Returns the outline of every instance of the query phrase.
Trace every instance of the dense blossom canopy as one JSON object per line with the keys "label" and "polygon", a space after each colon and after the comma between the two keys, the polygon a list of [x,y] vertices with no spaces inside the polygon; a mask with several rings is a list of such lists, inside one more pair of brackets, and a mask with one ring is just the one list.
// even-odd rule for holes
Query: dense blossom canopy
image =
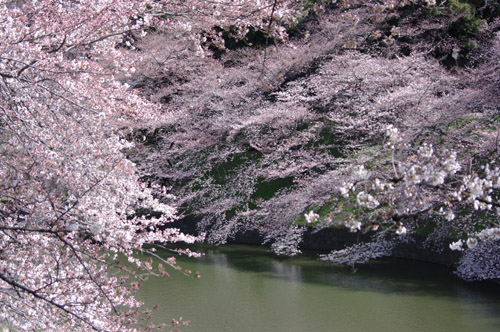
{"label": "dense blossom canopy", "polygon": [[[153,188],[139,181],[134,165],[124,158],[123,151],[132,145],[123,139],[129,128],[159,121],[165,115],[159,107],[133,93],[124,82],[136,71],[133,61],[122,52],[131,45],[124,37],[142,38],[153,28],[186,35],[199,50],[208,37],[215,45],[222,47],[221,36],[213,27],[230,30],[240,39],[250,25],[261,28],[277,38],[284,38],[284,32],[271,23],[275,20],[293,20],[296,8],[277,1],[149,1],[123,0],[71,1],[1,0],[0,8],[0,328],[18,331],[127,331],[136,329],[137,311],[116,311],[118,306],[135,307],[140,305],[131,295],[138,280],[127,280],[124,274],[109,273],[126,269],[115,261],[118,253],[124,254],[139,267],[154,272],[150,263],[142,263],[131,256],[134,250],[141,250],[143,244],[153,242],[192,242],[198,239],[163,225],[174,218],[175,209],[166,203],[169,195],[164,195],[162,203],[153,197]],[[136,213],[140,207],[143,211],[155,211],[155,216]]]}
{"label": "dense blossom canopy", "polygon": [[[119,262],[124,259],[148,273],[167,275],[163,265],[153,266],[151,260],[141,261],[132,256],[136,251],[155,253],[142,247],[145,243],[201,240],[165,225],[176,218],[172,201],[184,205],[183,211],[202,214],[199,226],[210,231],[210,241],[222,243],[241,230],[259,230],[277,254],[298,254],[305,227],[345,227],[350,232],[376,233],[372,241],[323,256],[326,260],[351,264],[390,254],[397,244],[418,228],[418,216],[434,216],[439,220],[430,238],[455,234],[448,248],[465,252],[458,271],[464,279],[499,278],[498,241],[500,237],[496,214],[500,171],[492,157],[483,164],[459,159],[460,154],[473,146],[481,157],[497,151],[498,131],[494,118],[498,108],[498,67],[500,36],[491,39],[489,56],[465,82],[419,51],[401,60],[400,55],[380,57],[361,52],[358,47],[394,48],[402,34],[411,32],[411,27],[390,25],[383,15],[411,6],[429,11],[437,6],[445,11],[447,1],[413,0],[358,1],[238,0],[149,0],[0,0],[0,329],[17,331],[120,331],[153,330],[154,325],[140,326],[139,302],[132,296],[140,281],[138,275]],[[422,140],[434,128],[450,127],[450,118],[457,122],[470,113],[481,132],[479,143],[449,141],[450,134],[442,134],[446,149]],[[306,24],[311,15],[335,7],[336,11],[304,33],[299,43],[287,41],[287,34],[297,23]],[[170,128],[157,144],[164,149],[151,153],[144,147],[150,138],[136,134],[139,126],[156,128],[159,124]],[[256,31],[265,36],[264,49],[223,54],[229,40],[252,46],[247,37]],[[138,87],[159,77],[169,84],[140,97]],[[162,184],[189,184],[171,191],[154,182]],[[485,213],[481,223],[470,217],[477,211]],[[463,51],[455,48],[450,56],[455,63]],[[387,22],[384,31],[372,28],[376,22]],[[142,163],[140,172],[124,155]],[[141,137],[139,147],[124,138]],[[448,14],[468,18],[471,8],[456,14]],[[164,264],[175,267],[175,260],[164,260]],[[153,181],[139,181],[141,174]],[[180,194],[176,201],[169,193]]]}
{"label": "dense blossom canopy", "polygon": [[[338,1],[319,17],[308,19],[287,45],[272,45],[263,50],[255,48],[240,48],[222,55],[216,62],[212,57],[196,63],[196,70],[179,67],[161,71],[165,63],[173,62],[156,47],[140,44],[146,54],[159,61],[148,68],[143,64],[145,78],[137,81],[136,87],[147,86],[144,90],[152,100],[161,100],[179,114],[154,130],[144,131],[144,142],[130,153],[150,181],[171,185],[184,214],[202,230],[208,231],[207,238],[214,243],[221,243],[250,231],[257,233],[278,254],[298,254],[303,237],[330,228],[359,234],[359,239],[374,241],[324,257],[338,263],[355,262],[392,254],[400,244],[418,246],[422,254],[432,252],[437,257],[459,257],[452,249],[487,248],[486,242],[495,241],[495,236],[480,237],[478,232],[497,229],[498,171],[497,167],[498,61],[499,56],[498,13],[491,3],[469,1],[357,1]],[[476,26],[475,35],[460,28],[465,19]],[[466,38],[477,38],[477,43],[464,43]],[[466,60],[475,67],[460,67]]]}

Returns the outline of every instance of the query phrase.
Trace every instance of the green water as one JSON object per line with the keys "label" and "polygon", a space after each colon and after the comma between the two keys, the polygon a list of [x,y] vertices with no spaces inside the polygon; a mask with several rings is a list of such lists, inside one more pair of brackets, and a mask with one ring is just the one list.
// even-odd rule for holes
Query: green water
{"label": "green water", "polygon": [[[206,253],[203,258],[178,258],[178,264],[185,268],[202,273],[200,279],[186,277],[173,271],[170,278],[149,278],[137,296],[149,306],[160,305],[154,317],[156,322],[170,322],[172,318],[182,317],[191,321],[189,327],[183,327],[181,331],[216,332],[324,332],[328,331],[351,332],[494,332],[500,331],[500,286],[496,284],[472,284],[459,281],[446,269],[435,265],[404,261],[387,261],[361,267],[355,273],[350,269],[335,267],[308,257],[288,258],[278,258],[269,254],[261,247],[228,245],[221,247],[197,247],[198,251]],[[171,255],[166,253],[159,253],[166,258]]]}

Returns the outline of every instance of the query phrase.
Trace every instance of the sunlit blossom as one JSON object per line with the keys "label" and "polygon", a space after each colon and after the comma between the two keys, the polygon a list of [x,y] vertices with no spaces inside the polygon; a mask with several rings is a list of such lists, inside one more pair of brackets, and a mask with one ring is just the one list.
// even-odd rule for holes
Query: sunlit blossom
{"label": "sunlit blossom", "polygon": [[362,206],[366,207],[370,209],[373,209],[379,206],[379,201],[374,198],[371,194],[366,193],[362,191],[358,193],[356,200],[359,205]]}
{"label": "sunlit blossom", "polygon": [[308,212],[310,213],[304,214],[307,223],[310,224],[318,221],[320,216],[313,211],[312,210]]}
{"label": "sunlit blossom", "polygon": [[345,223],[345,226],[350,229],[351,232],[356,232],[361,229],[361,222],[353,220],[350,220]]}
{"label": "sunlit blossom", "polygon": [[394,149],[396,144],[401,141],[401,137],[398,128],[394,127],[391,123],[391,125],[388,125],[386,129],[386,136],[388,137],[388,141],[387,145],[391,148]]}
{"label": "sunlit blossom", "polygon": [[451,209],[448,209],[446,213],[445,212],[445,216],[446,220],[451,221],[455,219],[455,215]]}
{"label": "sunlit blossom", "polygon": [[405,235],[407,233],[407,229],[403,225],[399,225],[396,230],[395,233],[398,235]]}
{"label": "sunlit blossom", "polygon": [[478,242],[479,241],[475,238],[470,237],[470,238],[467,239],[466,243],[468,248],[473,248],[477,246]]}
{"label": "sunlit blossom", "polygon": [[419,147],[418,151],[418,155],[423,158],[427,159],[432,157],[434,153],[434,150],[431,144],[424,143],[423,145]]}
{"label": "sunlit blossom", "polygon": [[450,249],[456,251],[463,251],[463,241],[461,240],[459,240],[455,242],[452,242],[449,246]]}
{"label": "sunlit blossom", "polygon": [[343,183],[343,185],[339,188],[340,192],[343,197],[347,198],[349,195],[350,190],[353,188],[353,184],[351,183]]}
{"label": "sunlit blossom", "polygon": [[363,180],[369,179],[371,174],[363,165],[359,165],[354,168],[353,172],[356,177]]}

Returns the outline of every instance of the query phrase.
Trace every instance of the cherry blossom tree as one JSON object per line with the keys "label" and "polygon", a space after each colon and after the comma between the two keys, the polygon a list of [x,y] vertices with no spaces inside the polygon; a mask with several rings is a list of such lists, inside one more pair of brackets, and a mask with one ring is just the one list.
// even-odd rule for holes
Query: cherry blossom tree
{"label": "cherry blossom tree", "polygon": [[[237,160],[247,163],[246,152],[264,165],[239,178],[230,189],[222,188],[216,177],[202,211],[211,216],[212,237],[223,242],[236,231],[241,220],[266,234],[276,253],[295,254],[304,229],[289,222],[303,214],[306,225],[316,226],[333,221],[310,209],[311,205],[325,203],[335,192],[357,206],[360,213],[341,222],[353,232],[378,230],[378,240],[326,257],[348,263],[389,254],[394,243],[384,233],[402,237],[413,229],[410,220],[416,215],[432,212],[450,222],[456,221],[457,207],[466,202],[478,210],[491,211],[497,206],[495,193],[500,172],[493,164],[467,173],[453,149],[438,149],[429,143],[410,150],[395,127],[385,127],[397,120],[388,104],[398,105],[410,122],[415,121],[407,104],[419,105],[427,117],[449,105],[429,95],[424,106],[420,103],[427,90],[446,83],[454,88],[452,79],[417,55],[405,63],[353,55],[359,35],[369,41],[380,34],[359,23],[359,17],[342,12],[342,22],[336,21],[331,48],[343,50],[336,61],[326,62],[331,50],[309,66],[320,73],[318,81],[296,72],[288,62],[299,55],[291,43],[285,57],[267,50],[256,57],[266,70],[249,70],[238,74],[214,65],[211,74],[188,83],[196,92],[185,114],[182,108],[186,101],[173,100],[174,113],[136,94],[133,84],[138,72],[166,70],[185,61],[185,51],[201,59],[214,49],[225,50],[225,37],[243,41],[250,31],[258,31],[277,40],[286,40],[287,29],[312,12],[319,13],[335,2],[341,12],[358,1],[226,0],[209,1],[69,0],[1,0],[0,13],[0,329],[20,331],[122,331],[151,330],[157,327],[147,324],[148,312],[139,313],[140,303],[132,297],[141,280],[136,271],[120,263],[124,258],[146,273],[168,275],[164,266],[135,258],[135,252],[156,253],[142,245],[155,242],[200,241],[165,224],[175,219],[174,199],[165,188],[140,181],[136,166],[123,156],[134,144],[123,138],[138,128],[179,121],[190,130],[172,135],[164,142],[186,155],[221,141],[240,142],[202,162],[215,172]],[[459,271],[464,278],[477,279],[499,276],[476,257],[497,257],[499,228],[489,224],[477,231],[470,230],[455,239],[450,248],[459,250],[469,247]],[[348,159],[346,155],[368,141],[378,139],[385,130],[389,160],[379,169],[365,168],[365,160]],[[356,128],[358,135],[340,151],[329,146],[323,151],[309,151],[312,142],[324,142],[327,124],[334,124],[340,132]],[[410,5],[443,6],[444,1],[364,1],[374,15]],[[230,111],[208,121],[202,111],[213,106],[219,90],[225,93],[224,103],[231,103]],[[140,51],[141,41],[164,35],[176,42],[143,55]],[[180,166],[166,170],[172,178],[183,180],[187,172],[207,173],[186,161]],[[489,101],[497,101],[495,71],[484,71]],[[236,120],[234,107],[243,101],[255,108]],[[268,185],[284,183],[273,198],[266,199]],[[211,62],[199,62],[194,74],[205,73]],[[400,31],[394,26],[384,42],[392,43]],[[264,86],[266,101],[255,100],[254,92]],[[355,108],[354,116],[338,113],[338,109]],[[243,82],[248,86],[239,92],[229,88]],[[212,86],[210,93],[199,93],[198,86]],[[357,167],[340,168],[348,161],[356,160]],[[371,88],[375,80],[384,82],[377,91]],[[249,135],[250,141],[238,141],[241,133]],[[187,202],[196,195],[190,192],[181,198]],[[279,143],[269,143],[279,129]],[[174,259],[162,263],[177,269]],[[358,97],[348,100],[342,97],[347,93]],[[430,73],[438,73],[442,77],[430,79]],[[233,219],[226,211],[234,206]],[[279,107],[269,104],[269,100],[278,101]],[[364,88],[372,94],[359,95]],[[289,76],[282,72],[286,63]],[[483,101],[481,107],[494,107]],[[344,174],[344,185],[337,180]],[[375,99],[377,107],[368,107]]]}
{"label": "cherry blossom tree", "polygon": [[[175,218],[175,210],[169,203],[169,195],[164,193],[160,201],[153,196],[165,190],[140,182],[135,167],[122,152],[133,145],[123,138],[134,128],[158,122],[167,115],[164,110],[134,93],[124,82],[136,71],[133,61],[124,50],[132,48],[129,37],[140,38],[153,30],[187,35],[199,51],[208,38],[215,46],[223,47],[220,29],[228,29],[237,38],[243,38],[251,25],[277,38],[285,38],[285,32],[275,21],[293,21],[299,11],[287,1],[171,1],[99,0],[95,1],[51,0],[1,0],[0,8],[0,329],[17,331],[135,331],[140,328],[138,307],[142,304],[134,299],[133,292],[139,284],[138,275],[119,262],[123,255],[138,268],[150,273],[167,274],[162,264],[153,268],[150,260],[143,262],[133,257],[135,251],[155,252],[142,248],[145,243],[181,241],[191,243],[201,238],[188,236],[164,225]],[[163,263],[175,267],[175,261],[167,260]],[[144,324],[143,329],[151,330],[154,326]]]}
{"label": "cherry blossom tree", "polygon": [[[184,214],[202,230],[208,231],[208,242],[222,243],[249,230],[258,234],[278,254],[298,254],[304,231],[316,232],[326,228],[346,229],[372,241],[326,255],[323,259],[349,264],[392,254],[397,245],[414,241],[413,237],[425,232],[424,246],[439,242],[440,250],[463,249],[469,263],[482,249],[492,251],[496,240],[496,167],[498,132],[496,121],[498,99],[498,20],[483,21],[481,55],[473,69],[442,66],[444,56],[457,66],[462,40],[443,39],[450,26],[473,9],[469,3],[462,8],[457,1],[351,1],[338,1],[317,19],[310,19],[297,38],[284,45],[273,45],[262,51],[255,48],[243,48],[224,54],[217,61],[209,57],[200,71],[181,75],[183,83],[161,85],[149,94],[151,100],[161,100],[179,113],[154,130],[144,131],[145,141],[129,154],[140,166],[142,172],[153,182],[171,185]],[[169,61],[158,47],[142,46],[159,62],[148,74]],[[500,275],[499,271],[487,274],[482,265],[476,265],[477,276]],[[460,271],[471,274],[474,268],[467,262]],[[434,32],[440,41],[431,40]],[[436,55],[438,47],[445,55]]]}
{"label": "cherry blossom tree", "polygon": [[[418,217],[423,215],[427,220],[440,219],[449,224],[448,230],[454,230],[445,235],[448,241],[458,236],[458,240],[449,244],[451,250],[463,251],[466,247],[472,250],[479,245],[493,249],[499,238],[499,229],[494,217],[498,212],[498,190],[500,186],[500,168],[487,163],[477,170],[463,171],[463,167],[458,160],[456,151],[445,149],[436,151],[432,144],[424,143],[414,150],[408,147],[398,129],[391,125],[386,128],[386,146],[391,152],[390,163],[368,170],[363,165],[352,167],[352,182],[344,182],[338,189],[345,200],[356,207],[343,224],[353,232],[364,232],[375,231],[374,241],[331,253],[321,258],[335,262],[352,264],[383,256],[391,255],[396,242],[390,240],[419,230]],[[461,264],[459,274],[465,279],[498,278],[497,261],[493,262],[488,271],[484,271],[486,263],[483,263],[482,272],[474,275],[471,254],[468,254]],[[472,218],[471,211],[489,211],[479,221]],[[336,216],[331,214],[324,223],[335,223]]]}

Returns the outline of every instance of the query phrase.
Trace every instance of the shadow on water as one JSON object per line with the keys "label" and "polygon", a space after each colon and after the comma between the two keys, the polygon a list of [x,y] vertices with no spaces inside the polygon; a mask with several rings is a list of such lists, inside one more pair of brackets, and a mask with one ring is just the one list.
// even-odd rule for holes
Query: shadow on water
{"label": "shadow on water", "polygon": [[[259,274],[261,278],[268,278],[281,279],[286,281],[340,287],[353,291],[364,291],[438,297],[445,297],[468,296],[480,299],[494,299],[500,304],[500,284],[496,283],[465,282],[455,277],[449,268],[431,263],[393,258],[380,260],[367,264],[350,267],[335,266],[326,262],[318,261],[315,253],[308,253],[295,257],[281,257],[274,255],[262,246],[240,245],[229,245],[217,247],[206,245],[197,245],[191,249],[206,254],[200,259],[181,257],[180,261],[192,261],[199,265],[201,270],[203,265],[213,265],[226,267],[250,274]],[[167,257],[170,253],[164,253]]]}
{"label": "shadow on water", "polygon": [[[173,317],[185,316],[193,322],[185,332],[253,332],[258,331],[281,332],[424,332],[441,332],[445,331],[464,332],[495,332],[500,330],[500,286],[496,284],[472,284],[457,280],[448,269],[436,265],[402,260],[386,260],[359,267],[355,273],[349,268],[338,267],[319,261],[311,254],[290,258],[276,257],[260,246],[230,245],[216,247],[205,245],[199,245],[190,248],[206,254],[201,258],[177,257],[178,264],[184,268],[201,272],[201,279],[189,278],[179,273],[173,273],[170,279],[152,277],[141,287],[138,296],[149,305],[159,304],[161,309],[157,314],[157,321],[162,322]],[[168,257],[173,253],[166,251],[158,251],[159,256]]]}

